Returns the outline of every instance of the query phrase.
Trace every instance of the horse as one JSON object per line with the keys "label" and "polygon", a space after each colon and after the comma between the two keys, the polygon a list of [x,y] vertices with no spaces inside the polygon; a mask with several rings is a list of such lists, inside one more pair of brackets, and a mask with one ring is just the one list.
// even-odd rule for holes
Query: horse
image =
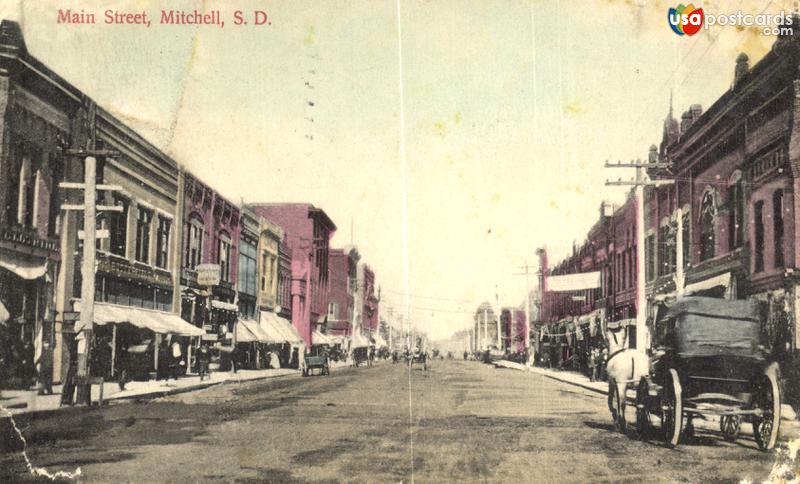
{"label": "horse", "polygon": [[605,336],[609,347],[609,354],[606,364],[606,372],[608,376],[608,406],[614,421],[615,429],[623,433],[626,431],[625,411],[626,403],[626,392],[629,383],[638,381],[649,373],[649,358],[645,353],[628,347],[628,336],[623,325],[616,328],[609,328]]}

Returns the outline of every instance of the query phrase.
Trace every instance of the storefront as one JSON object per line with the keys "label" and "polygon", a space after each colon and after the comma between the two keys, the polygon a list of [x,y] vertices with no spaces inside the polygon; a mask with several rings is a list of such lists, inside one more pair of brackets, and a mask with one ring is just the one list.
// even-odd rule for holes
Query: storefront
{"label": "storefront", "polygon": [[[91,368],[92,375],[112,379],[146,379],[157,375],[161,376],[183,374],[190,365],[193,345],[203,334],[202,330],[184,321],[176,314],[155,310],[97,302],[94,306],[94,331]],[[82,326],[78,323],[75,328],[80,338]],[[81,308],[80,302],[75,302],[75,309],[79,312]],[[174,348],[176,342],[179,348]]]}
{"label": "storefront", "polygon": [[57,263],[48,261],[48,259],[17,253],[0,249],[0,388],[29,388],[38,377],[52,380],[53,350],[54,346],[53,285]]}
{"label": "storefront", "polygon": [[298,368],[300,365],[300,360],[304,355],[306,346],[299,333],[289,321],[273,312],[269,311],[261,311],[259,318],[259,326],[269,337],[271,341],[278,341],[280,345],[273,350],[278,352],[278,357],[282,368]]}

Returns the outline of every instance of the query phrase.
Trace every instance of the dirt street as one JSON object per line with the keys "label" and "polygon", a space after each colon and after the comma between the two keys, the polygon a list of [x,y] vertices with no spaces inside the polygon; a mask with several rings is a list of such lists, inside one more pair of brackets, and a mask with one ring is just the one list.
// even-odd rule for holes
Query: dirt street
{"label": "dirt street", "polygon": [[[81,470],[81,482],[482,482],[572,482],[601,481],[645,482],[765,480],[775,457],[758,451],[749,435],[732,445],[713,433],[700,434],[692,441],[673,450],[663,447],[655,436],[644,443],[613,432],[603,396],[532,374],[493,368],[476,362],[436,361],[430,371],[391,362],[368,368],[334,370],[330,377],[288,377],[260,382],[229,384],[144,403],[121,404],[99,409],[73,409],[18,422],[28,440],[31,462],[52,472]],[[12,450],[0,455],[0,481],[31,480],[20,451]]]}

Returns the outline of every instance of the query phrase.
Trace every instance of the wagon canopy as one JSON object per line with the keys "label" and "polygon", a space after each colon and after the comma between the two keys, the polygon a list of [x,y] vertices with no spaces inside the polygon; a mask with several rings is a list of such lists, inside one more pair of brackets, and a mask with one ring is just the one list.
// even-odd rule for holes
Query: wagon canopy
{"label": "wagon canopy", "polygon": [[760,328],[757,302],[748,300],[729,300],[701,297],[686,297],[675,302],[668,311],[667,318],[674,321],[672,340],[679,355],[685,357],[700,357],[721,355],[760,358],[761,354],[758,348]]}

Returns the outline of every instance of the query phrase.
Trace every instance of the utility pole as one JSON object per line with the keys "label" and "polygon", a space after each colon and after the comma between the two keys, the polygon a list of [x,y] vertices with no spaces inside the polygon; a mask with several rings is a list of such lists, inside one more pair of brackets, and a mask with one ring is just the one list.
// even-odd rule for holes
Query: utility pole
{"label": "utility pole", "polygon": [[500,316],[502,312],[499,305],[499,298],[497,290],[497,284],[495,287],[495,299],[496,303],[495,307],[497,308],[496,316],[497,346],[499,350],[503,350],[502,346],[501,335],[501,331]]}
{"label": "utility pole", "polygon": [[636,349],[642,353],[646,351],[646,345],[645,336],[647,332],[646,323],[645,265],[644,228],[644,186],[659,186],[673,184],[675,180],[646,180],[645,168],[671,168],[671,163],[650,162],[637,161],[624,164],[620,162],[616,164],[605,163],[605,168],[636,168],[636,178],[632,181],[606,181],[606,186],[633,186],[635,190],[636,214],[636,228],[635,232],[636,238]]}
{"label": "utility pole", "polygon": [[530,348],[530,323],[531,319],[530,296],[530,285],[529,281],[530,267],[526,261],[525,265],[520,268],[524,270],[524,272],[516,273],[513,275],[521,275],[525,276],[525,316],[526,320],[525,325],[525,347],[526,353]]}
{"label": "utility pole", "polygon": [[[118,191],[122,188],[115,185],[97,185],[97,157],[118,157],[119,153],[112,150],[96,149],[96,104],[90,100],[86,100],[87,111],[79,115],[78,147],[64,150],[65,155],[84,158],[84,183],[63,182],[58,185],[62,188],[84,190],[84,204],[62,204],[62,210],[84,211],[83,243],[81,277],[81,301],[80,322],[84,336],[83,353],[78,355],[77,375],[77,404],[91,404],[90,365],[93,326],[95,287],[96,239],[109,237],[109,230],[96,231],[96,211],[123,211],[121,206],[97,206],[97,190]],[[86,139],[81,139],[81,134]]]}
{"label": "utility pole", "polygon": [[81,302],[80,321],[84,338],[84,350],[82,355],[78,355],[78,363],[77,374],[80,383],[77,387],[77,404],[91,404],[90,385],[85,383],[90,376],[91,343],[92,345],[95,286],[96,240],[100,238],[109,238],[108,230],[97,231],[96,226],[96,211],[122,211],[122,206],[97,206],[97,190],[122,190],[119,186],[96,184],[96,156],[117,156],[114,152],[106,150],[92,150],[67,150],[67,155],[78,156],[86,155],[84,162],[84,183],[63,182],[58,185],[62,188],[71,189],[82,189],[84,193],[84,205],[74,205],[64,204],[61,208],[65,210],[84,210],[83,242],[81,276]]}

